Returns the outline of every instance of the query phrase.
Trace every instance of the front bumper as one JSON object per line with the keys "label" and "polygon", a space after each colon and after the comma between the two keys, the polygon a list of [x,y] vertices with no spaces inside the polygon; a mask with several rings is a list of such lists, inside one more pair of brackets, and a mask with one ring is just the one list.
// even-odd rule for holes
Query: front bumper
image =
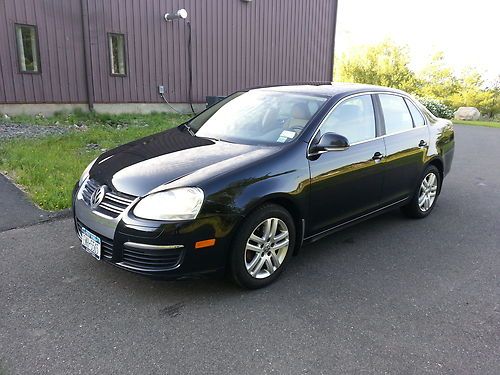
{"label": "front bumper", "polygon": [[[107,217],[91,209],[83,199],[76,186],[73,196],[73,206],[75,229],[79,235],[82,226],[99,237],[101,241],[101,260],[128,271],[158,278],[171,279],[223,272],[225,268],[233,230],[241,218],[239,215],[219,215],[200,218],[191,221],[181,222],[165,222],[149,221],[135,218],[131,212],[132,205],[116,218]],[[196,242],[214,238],[216,240],[214,246],[198,249],[194,247]]]}

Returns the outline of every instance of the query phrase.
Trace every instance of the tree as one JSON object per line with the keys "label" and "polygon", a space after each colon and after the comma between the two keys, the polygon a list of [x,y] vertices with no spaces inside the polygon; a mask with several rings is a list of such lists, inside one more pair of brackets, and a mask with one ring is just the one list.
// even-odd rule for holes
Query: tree
{"label": "tree", "polygon": [[348,54],[344,53],[341,58],[336,61],[334,77],[336,81],[343,82],[350,82],[370,84],[392,87],[411,92],[416,92],[419,85],[414,73],[409,67],[410,60],[407,47],[397,46],[389,40],[387,40],[379,44],[371,46],[364,46],[354,50]]}
{"label": "tree", "polygon": [[429,64],[419,72],[418,77],[421,83],[421,86],[419,90],[419,95],[423,97],[440,100],[447,105],[453,105],[450,97],[460,91],[460,84],[452,69],[446,65],[444,54],[443,52],[437,52],[432,58]]}
{"label": "tree", "polygon": [[484,110],[484,114],[492,118],[500,114],[500,76],[499,74],[494,83],[487,90],[492,94],[492,98],[486,104]]}
{"label": "tree", "polygon": [[486,114],[492,117],[495,113],[495,105],[496,97],[494,89],[485,88],[484,81],[480,73],[473,69],[469,69],[462,74],[458,79],[458,84],[459,88],[458,91],[450,96],[451,105],[455,107],[469,106],[476,107],[482,114]]}
{"label": "tree", "polygon": [[446,111],[446,117],[454,109],[463,106],[477,107],[481,113],[493,117],[500,113],[500,75],[495,84],[486,88],[481,74],[476,69],[469,69],[457,77],[454,71],[446,64],[444,52],[439,52],[434,55],[428,65],[416,74],[410,69],[410,60],[407,46],[399,46],[388,40],[379,44],[370,46],[358,47],[336,59],[334,75],[336,81],[362,83],[393,87],[409,92],[425,99],[425,102],[435,109],[438,102]]}

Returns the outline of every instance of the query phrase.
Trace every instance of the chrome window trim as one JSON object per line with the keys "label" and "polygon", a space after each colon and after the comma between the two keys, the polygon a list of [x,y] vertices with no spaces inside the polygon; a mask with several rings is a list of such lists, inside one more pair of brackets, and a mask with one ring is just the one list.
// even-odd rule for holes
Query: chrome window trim
{"label": "chrome window trim", "polygon": [[398,135],[403,133],[410,132],[416,130],[425,128],[423,127],[425,126],[420,126],[418,127],[414,127],[410,129],[399,131],[394,133],[388,134],[383,135],[382,138],[390,137],[394,135]]}
{"label": "chrome window trim", "polygon": [[[419,105],[417,105],[413,99],[409,96],[402,96],[406,99],[411,103],[412,103],[417,110],[417,112],[421,115],[424,120],[424,125],[420,126],[414,126],[414,128],[428,126],[428,120],[427,116],[423,113],[422,112]],[[410,116],[411,114],[411,109],[410,111]]]}
{"label": "chrome window trim", "polygon": [[[325,121],[330,115],[339,105],[345,101],[358,96],[367,95],[377,95],[382,94],[393,95],[408,99],[412,102],[424,118],[425,124],[424,126],[428,126],[428,121],[427,117],[423,115],[418,106],[415,104],[413,99],[407,94],[385,91],[368,91],[366,92],[354,93],[339,100],[328,112],[324,117],[319,125],[308,142],[307,153],[307,157],[318,155],[317,153],[311,153],[310,150],[312,142],[323,125]],[[389,136],[411,131],[415,129],[423,128],[423,126],[415,127],[395,133],[389,134],[384,134],[376,137],[361,141],[350,144],[350,146],[353,146],[371,141]],[[372,100],[373,103],[373,97]]]}

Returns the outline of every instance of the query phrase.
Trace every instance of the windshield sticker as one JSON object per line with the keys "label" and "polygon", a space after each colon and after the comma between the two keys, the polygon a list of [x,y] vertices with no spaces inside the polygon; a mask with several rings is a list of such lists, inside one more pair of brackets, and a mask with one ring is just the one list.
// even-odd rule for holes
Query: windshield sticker
{"label": "windshield sticker", "polygon": [[277,140],[277,142],[282,143],[286,142],[288,138],[280,136]]}
{"label": "windshield sticker", "polygon": [[293,137],[297,134],[296,133],[292,131],[285,130],[280,134],[280,138],[282,137],[291,138],[295,138]]}

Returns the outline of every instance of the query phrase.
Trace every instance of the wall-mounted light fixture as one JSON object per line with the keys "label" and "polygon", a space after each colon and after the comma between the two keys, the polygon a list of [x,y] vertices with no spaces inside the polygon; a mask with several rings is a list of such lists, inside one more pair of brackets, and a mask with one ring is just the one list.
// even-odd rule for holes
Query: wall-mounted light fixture
{"label": "wall-mounted light fixture", "polygon": [[164,19],[167,21],[172,21],[178,19],[183,19],[187,18],[188,14],[186,10],[185,9],[181,9],[174,13],[167,13],[164,15]]}

